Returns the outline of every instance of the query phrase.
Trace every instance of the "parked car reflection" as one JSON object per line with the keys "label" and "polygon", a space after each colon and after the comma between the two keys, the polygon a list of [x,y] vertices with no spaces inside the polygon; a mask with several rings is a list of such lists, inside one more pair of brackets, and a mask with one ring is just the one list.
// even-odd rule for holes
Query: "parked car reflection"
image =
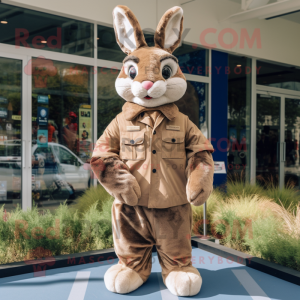
{"label": "parked car reflection", "polygon": [[76,199],[76,193],[85,191],[90,185],[90,171],[85,167],[85,163],[71,151],[66,147],[62,145],[50,142],[47,147],[40,147],[37,145],[33,145],[32,150],[32,174],[33,196],[34,200],[37,201],[43,199],[45,200],[50,198],[59,200],[72,199]]}
{"label": "parked car reflection", "polygon": [[[85,163],[65,146],[55,143],[50,142],[46,147],[40,147],[36,144],[33,145],[31,150],[32,160],[32,196],[34,201],[51,200],[72,200],[76,198],[78,194],[84,191],[90,186],[91,180],[91,174],[89,166]],[[7,194],[11,199],[17,188],[20,194],[21,188],[21,140],[5,141],[1,148],[0,157],[0,183],[5,182],[5,186],[7,190]],[[0,197],[2,201],[8,199],[3,195],[6,191],[2,191]]]}
{"label": "parked car reflection", "polygon": [[0,143],[0,203],[12,203],[12,199],[20,199],[21,187],[21,140],[7,140]]}

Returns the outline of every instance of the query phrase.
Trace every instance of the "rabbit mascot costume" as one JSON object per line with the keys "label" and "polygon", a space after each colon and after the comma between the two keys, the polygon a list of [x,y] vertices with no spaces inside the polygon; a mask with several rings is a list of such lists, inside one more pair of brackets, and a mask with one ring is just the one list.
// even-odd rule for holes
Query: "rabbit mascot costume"
{"label": "rabbit mascot costume", "polygon": [[174,103],[185,94],[187,86],[186,80],[180,69],[177,58],[171,54],[179,46],[183,27],[183,11],[181,7],[173,7],[164,14],[158,25],[154,38],[155,47],[148,47],[138,21],[130,9],[120,5],[113,10],[114,28],[117,41],[120,47],[127,55],[123,62],[123,67],[115,82],[117,93],[127,102],[123,105],[122,112],[113,119],[97,142],[92,156],[91,167],[98,180],[107,191],[115,198],[112,209],[114,247],[120,262],[108,269],[104,277],[105,285],[109,291],[122,294],[128,293],[137,289],[147,280],[151,272],[152,260],[152,247],[156,245],[164,283],[170,292],[178,296],[193,296],[199,292],[202,284],[202,279],[197,269],[192,266],[191,257],[192,248],[190,238],[192,227],[192,213],[191,204],[197,206],[202,205],[208,198],[213,188],[213,161],[212,157],[213,147],[197,127],[186,115],[182,114]]}

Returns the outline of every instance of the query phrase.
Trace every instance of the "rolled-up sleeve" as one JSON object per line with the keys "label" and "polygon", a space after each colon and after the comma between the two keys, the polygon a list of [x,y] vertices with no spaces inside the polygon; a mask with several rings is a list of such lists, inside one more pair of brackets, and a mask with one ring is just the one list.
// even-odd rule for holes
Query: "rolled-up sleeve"
{"label": "rolled-up sleeve", "polygon": [[120,135],[118,122],[116,116],[116,118],[112,120],[96,143],[93,153],[92,157],[105,158],[114,157],[119,156],[120,146]]}
{"label": "rolled-up sleeve", "polygon": [[187,158],[188,159],[198,152],[203,151],[208,151],[212,153],[214,152],[214,149],[212,145],[209,140],[205,137],[199,129],[193,122],[188,119],[187,120],[187,129],[185,138]]}

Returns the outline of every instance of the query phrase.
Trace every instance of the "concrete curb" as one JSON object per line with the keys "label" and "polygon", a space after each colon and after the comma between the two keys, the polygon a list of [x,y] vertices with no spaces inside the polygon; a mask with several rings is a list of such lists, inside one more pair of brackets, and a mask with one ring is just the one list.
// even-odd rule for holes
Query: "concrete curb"
{"label": "concrete curb", "polygon": [[201,238],[192,237],[192,246],[199,248],[229,260],[230,261],[234,261],[241,264],[246,266],[260,271],[281,279],[292,283],[300,286],[300,272],[278,264],[270,262],[266,260],[252,256],[236,250],[217,244],[211,241],[200,239]]}
{"label": "concrete curb", "polygon": [[[45,271],[48,270],[61,268],[84,264],[90,264],[90,263],[107,261],[113,263],[117,257],[112,247],[108,249],[91,251],[80,253],[71,254],[56,256],[50,260],[30,261],[25,263],[24,261],[0,265],[0,278],[2,278],[19,275],[30,273],[34,273],[34,276],[45,276]],[[300,272],[259,258],[248,255],[242,252],[231,249],[208,240],[204,240],[196,237],[192,237],[191,242],[193,246],[204,250],[229,260],[233,261],[276,277],[300,286]],[[154,245],[152,252],[156,252],[156,249]]]}

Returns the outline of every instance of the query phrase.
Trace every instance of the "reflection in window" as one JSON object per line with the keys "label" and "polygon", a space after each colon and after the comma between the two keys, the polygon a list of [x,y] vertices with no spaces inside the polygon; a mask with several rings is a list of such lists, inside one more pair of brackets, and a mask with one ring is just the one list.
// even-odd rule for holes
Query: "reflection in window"
{"label": "reflection in window", "polygon": [[257,84],[262,85],[279,88],[287,89],[291,90],[300,91],[300,68],[298,67],[267,63],[268,62],[257,61]]}
{"label": "reflection in window", "polygon": [[109,27],[98,25],[97,41],[98,53],[98,59],[109,60],[118,62],[122,62],[126,55],[127,54],[123,53],[116,41],[114,30],[114,29]]}
{"label": "reflection in window", "polygon": [[93,149],[92,111],[93,93],[93,67],[49,60],[40,57],[34,59],[26,66],[28,72],[32,72],[32,141],[33,145],[32,156],[32,171],[33,185],[32,189],[33,199],[40,208],[46,206],[50,209],[55,208],[66,199],[74,200],[89,187],[91,174],[89,169],[83,165],[90,159]]}
{"label": "reflection in window", "polygon": [[228,167],[227,174],[230,179],[236,179],[249,180],[250,172],[250,120],[251,86],[251,59],[232,55],[229,56],[228,94],[228,147],[227,151],[228,159]]}
{"label": "reflection in window", "polygon": [[89,57],[94,57],[93,44],[94,28],[93,24],[88,23],[67,18],[48,14],[0,3],[0,7],[1,15],[5,16],[5,21],[8,23],[0,23],[0,43],[14,45],[17,47],[23,47],[39,49]]}
{"label": "reflection in window", "polygon": [[98,114],[97,135],[98,139],[100,137],[105,129],[108,125],[116,116],[116,115],[122,111],[122,107],[125,103],[125,100],[118,95],[115,89],[115,82],[120,70],[114,69],[102,68],[98,67],[98,93],[97,97],[98,101]]}
{"label": "reflection in window", "polygon": [[207,67],[208,65],[208,51],[207,49],[203,49],[196,46],[186,45],[188,44],[182,44],[182,46],[181,46],[175,50],[173,54],[178,58],[179,64],[181,69],[183,73],[202,76],[209,76],[209,71]]}
{"label": "reflection in window", "polygon": [[207,137],[208,135],[207,110],[208,84],[202,83],[201,82],[187,81],[187,89],[185,95],[179,100],[175,103],[183,114],[187,115],[191,121],[199,127],[203,134]]}
{"label": "reflection in window", "polygon": [[73,155],[68,151],[66,149],[60,148],[59,157],[60,162],[64,164],[74,165],[75,161],[76,161],[76,157]]}
{"label": "reflection in window", "polygon": [[9,211],[15,208],[18,203],[21,207],[21,129],[21,91],[22,69],[22,61],[5,58],[0,58],[0,142],[0,206],[5,205],[4,209]]}

